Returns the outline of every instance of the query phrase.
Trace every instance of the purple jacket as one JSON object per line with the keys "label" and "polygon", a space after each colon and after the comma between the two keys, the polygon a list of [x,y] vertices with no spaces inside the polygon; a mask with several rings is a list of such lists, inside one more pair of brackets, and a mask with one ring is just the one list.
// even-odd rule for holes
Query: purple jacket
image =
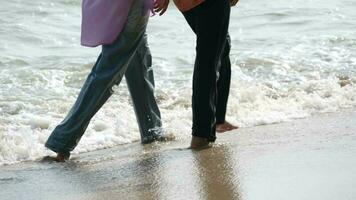
{"label": "purple jacket", "polygon": [[[124,27],[132,4],[134,0],[83,0],[82,5],[82,24],[81,43],[83,46],[94,47],[104,44],[111,44],[118,36]],[[152,8],[153,0],[144,0],[146,5],[147,9]]]}

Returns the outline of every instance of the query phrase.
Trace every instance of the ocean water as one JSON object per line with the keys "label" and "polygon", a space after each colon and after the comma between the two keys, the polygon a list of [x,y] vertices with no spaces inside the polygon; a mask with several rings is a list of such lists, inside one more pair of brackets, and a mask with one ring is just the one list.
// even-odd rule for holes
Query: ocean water
{"label": "ocean water", "polygon": [[[239,6],[232,8],[230,31],[232,39],[232,83],[228,109],[228,120],[242,127],[247,127],[293,120],[324,112],[335,112],[345,108],[352,108],[356,106],[356,11],[356,0],[339,0],[326,2],[325,0],[303,0],[277,1],[240,0]],[[1,0],[0,8],[0,165],[36,159],[51,153],[43,147],[44,143],[55,126],[63,119],[75,100],[81,86],[100,52],[100,48],[88,48],[79,46],[80,34],[81,4],[80,0],[59,0],[55,1],[39,0],[17,0],[5,1]],[[165,130],[180,139],[189,138],[191,127],[191,83],[194,58],[195,37],[179,12],[172,5],[164,17],[152,16],[148,29],[149,41],[152,53],[156,82],[156,94],[162,114]],[[115,88],[115,93],[94,118],[75,153],[110,147],[139,140],[138,128],[124,80],[121,85]]]}

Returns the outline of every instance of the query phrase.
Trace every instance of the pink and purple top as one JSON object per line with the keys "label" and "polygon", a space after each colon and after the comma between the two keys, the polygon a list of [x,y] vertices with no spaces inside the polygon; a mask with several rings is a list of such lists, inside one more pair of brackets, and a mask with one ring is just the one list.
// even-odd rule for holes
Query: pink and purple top
{"label": "pink and purple top", "polygon": [[[110,44],[116,39],[123,29],[125,24],[132,4],[134,0],[83,0],[82,5],[82,24],[81,43],[83,46],[94,47],[105,44]],[[152,10],[154,0],[144,0],[148,12],[151,8]]]}

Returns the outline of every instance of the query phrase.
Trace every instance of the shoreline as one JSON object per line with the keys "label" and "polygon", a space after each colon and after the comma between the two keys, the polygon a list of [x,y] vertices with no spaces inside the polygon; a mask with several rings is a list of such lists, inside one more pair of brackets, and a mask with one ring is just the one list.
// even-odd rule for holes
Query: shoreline
{"label": "shoreline", "polygon": [[324,200],[331,199],[347,200],[356,198],[356,168],[356,110],[346,110],[338,113],[327,113],[281,123],[245,128],[219,135],[216,143],[213,148],[200,151],[192,151],[187,149],[189,142],[184,140],[146,145],[134,143],[76,155],[67,163],[26,162],[17,164],[0,166],[0,196],[4,199],[146,199],[231,199],[252,200],[281,199],[298,200],[303,199]]}

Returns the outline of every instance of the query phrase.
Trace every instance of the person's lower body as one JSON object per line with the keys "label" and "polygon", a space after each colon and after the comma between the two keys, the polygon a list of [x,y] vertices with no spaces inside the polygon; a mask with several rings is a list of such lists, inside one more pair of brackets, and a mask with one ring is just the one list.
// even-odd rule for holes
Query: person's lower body
{"label": "person's lower body", "polygon": [[131,97],[133,104],[138,124],[141,137],[141,141],[143,144],[162,139],[163,132],[160,111],[157,104],[154,94],[155,87],[154,76],[152,66],[152,58],[147,42],[147,36],[145,35],[141,45],[140,45],[125,74],[125,77],[127,84]]}
{"label": "person's lower body", "polygon": [[228,32],[230,13],[230,5],[228,0],[207,0],[195,8],[183,13],[188,23],[195,33],[197,37],[196,58],[194,69],[193,82],[193,95],[192,99],[193,117],[193,122],[192,133],[193,137],[191,146],[192,148],[204,146],[207,144],[216,140],[216,123],[225,121],[226,109],[230,86],[231,70],[231,66],[229,56],[230,47],[228,39]]}
{"label": "person's lower body", "polygon": [[219,74],[219,78],[217,84],[217,94],[216,117],[216,132],[221,133],[228,131],[230,131],[238,128],[238,126],[236,126],[227,121],[226,120],[226,113],[229,94],[230,90],[231,76],[231,63],[230,58],[231,40],[229,35],[227,35],[227,37],[223,53],[221,57],[220,67]]}
{"label": "person's lower body", "polygon": [[151,67],[151,55],[147,43],[147,38],[145,33],[149,15],[144,12],[143,1],[139,0],[135,0],[133,4],[124,29],[113,43],[109,45],[103,45],[101,53],[86,81],[74,105],[63,122],[56,127],[45,144],[45,146],[65,158],[69,157],[70,153],[77,145],[84,133],[91,119],[113,93],[112,88],[115,84],[119,84],[125,74],[127,83],[133,102],[141,136],[141,140],[144,144],[160,138],[162,133],[160,112],[154,97],[154,82],[153,73]]}

